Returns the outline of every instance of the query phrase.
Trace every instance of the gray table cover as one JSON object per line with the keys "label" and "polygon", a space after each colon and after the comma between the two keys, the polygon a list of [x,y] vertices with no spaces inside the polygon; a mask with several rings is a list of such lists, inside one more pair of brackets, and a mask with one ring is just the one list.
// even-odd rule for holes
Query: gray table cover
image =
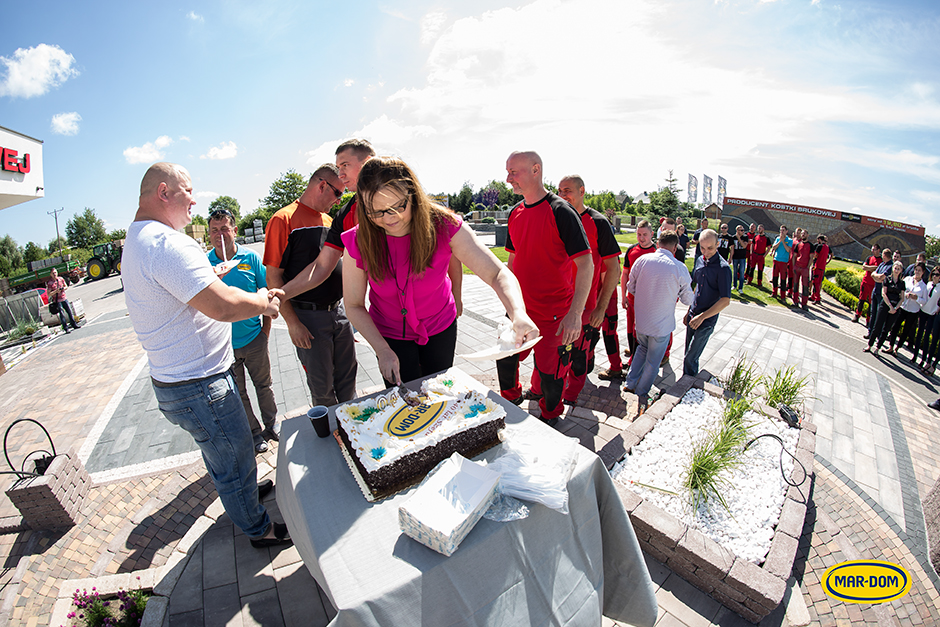
{"label": "gray table cover", "polygon": [[[570,515],[565,515],[538,504],[530,504],[530,517],[505,524],[481,519],[451,557],[445,557],[404,535],[398,528],[398,507],[412,494],[413,488],[372,505],[363,497],[333,438],[318,438],[305,414],[283,421],[277,464],[277,502],[303,561],[338,612],[330,626],[359,627],[481,625],[601,625],[601,613],[619,622],[653,626],[658,615],[654,589],[633,529],[606,468],[595,454],[579,446],[577,465],[568,484]],[[503,405],[514,431],[539,430],[559,434],[491,391],[489,397]],[[498,446],[480,457],[491,458],[499,451]],[[335,428],[334,408],[330,409],[331,426]],[[419,389],[417,381],[408,387]]]}

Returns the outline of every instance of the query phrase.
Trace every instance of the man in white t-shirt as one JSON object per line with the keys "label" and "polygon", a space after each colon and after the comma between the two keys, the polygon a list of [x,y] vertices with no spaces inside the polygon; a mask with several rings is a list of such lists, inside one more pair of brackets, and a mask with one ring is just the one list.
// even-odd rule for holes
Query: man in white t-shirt
{"label": "man in white t-shirt", "polygon": [[122,274],[129,317],[148,357],[152,382],[159,407],[166,419],[190,433],[200,447],[206,466],[227,513],[258,549],[291,541],[285,524],[272,522],[259,498],[273,487],[269,481],[259,487],[250,427],[231,370],[234,359],[231,340],[231,322],[263,314],[276,317],[283,291],[263,289],[252,293],[228,286],[219,280],[202,248],[191,238],[177,231],[190,223],[193,201],[191,177],[182,166],[159,162],[148,169],[141,183],[139,206],[134,222],[128,228],[122,260]]}

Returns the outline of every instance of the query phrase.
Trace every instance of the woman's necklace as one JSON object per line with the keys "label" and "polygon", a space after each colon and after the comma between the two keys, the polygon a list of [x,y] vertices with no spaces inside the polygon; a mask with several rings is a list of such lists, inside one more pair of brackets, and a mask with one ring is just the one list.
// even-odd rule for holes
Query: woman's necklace
{"label": "woman's necklace", "polygon": [[406,270],[406,274],[403,286],[399,282],[398,273],[392,258],[391,250],[389,247],[389,263],[393,276],[393,277],[397,290],[398,288],[401,307],[402,323],[402,339],[405,339],[406,329],[406,318],[408,311],[405,305],[406,300],[405,295],[406,289],[410,280],[410,273]]}

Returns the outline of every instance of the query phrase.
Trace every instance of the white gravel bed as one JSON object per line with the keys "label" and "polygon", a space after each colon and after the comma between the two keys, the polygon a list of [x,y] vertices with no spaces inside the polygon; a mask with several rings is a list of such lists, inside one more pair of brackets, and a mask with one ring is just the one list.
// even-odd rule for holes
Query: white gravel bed
{"label": "white gravel bed", "polygon": [[[638,495],[668,512],[681,522],[700,531],[741,558],[761,565],[769,550],[788,487],[780,471],[780,443],[773,438],[761,438],[741,455],[742,464],[736,468],[724,471],[719,475],[728,482],[720,491],[728,505],[728,511],[717,500],[701,505],[693,514],[688,493],[682,487],[693,444],[702,440],[720,425],[724,401],[697,389],[692,389],[683,398],[624,459],[610,471],[613,478],[634,490]],[[755,425],[749,430],[749,439],[764,433],[772,433],[782,438],[788,451],[795,454],[799,431],[780,420],[772,420],[756,412],[748,412],[744,418]],[[783,472],[789,477],[794,463],[792,457],[783,453]],[[637,483],[675,492],[678,496],[641,486]]]}

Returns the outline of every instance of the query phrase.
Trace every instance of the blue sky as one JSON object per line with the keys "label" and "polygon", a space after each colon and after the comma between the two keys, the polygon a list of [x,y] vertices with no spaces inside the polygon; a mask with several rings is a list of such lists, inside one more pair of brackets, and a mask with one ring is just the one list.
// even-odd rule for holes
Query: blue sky
{"label": "blue sky", "polygon": [[336,144],[352,135],[369,137],[381,153],[399,155],[412,163],[428,192],[456,192],[465,180],[475,187],[505,176],[505,159],[513,149],[535,149],[543,156],[548,181],[579,172],[590,190],[653,191],[672,169],[683,190],[689,173],[728,179],[728,195],[804,204],[923,224],[929,233],[940,234],[940,7],[934,2],[733,1],[577,0],[414,2],[313,3],[309,2],[29,2],[7,6],[0,24],[0,125],[43,140],[45,197],[0,211],[0,233],[46,245],[56,234],[50,210],[64,208],[59,224],[90,206],[114,229],[133,220],[140,178],[150,163],[163,159],[183,164],[192,172],[200,214],[217,194],[234,196],[246,212],[255,208],[273,180],[290,167],[306,175],[332,156]]}

